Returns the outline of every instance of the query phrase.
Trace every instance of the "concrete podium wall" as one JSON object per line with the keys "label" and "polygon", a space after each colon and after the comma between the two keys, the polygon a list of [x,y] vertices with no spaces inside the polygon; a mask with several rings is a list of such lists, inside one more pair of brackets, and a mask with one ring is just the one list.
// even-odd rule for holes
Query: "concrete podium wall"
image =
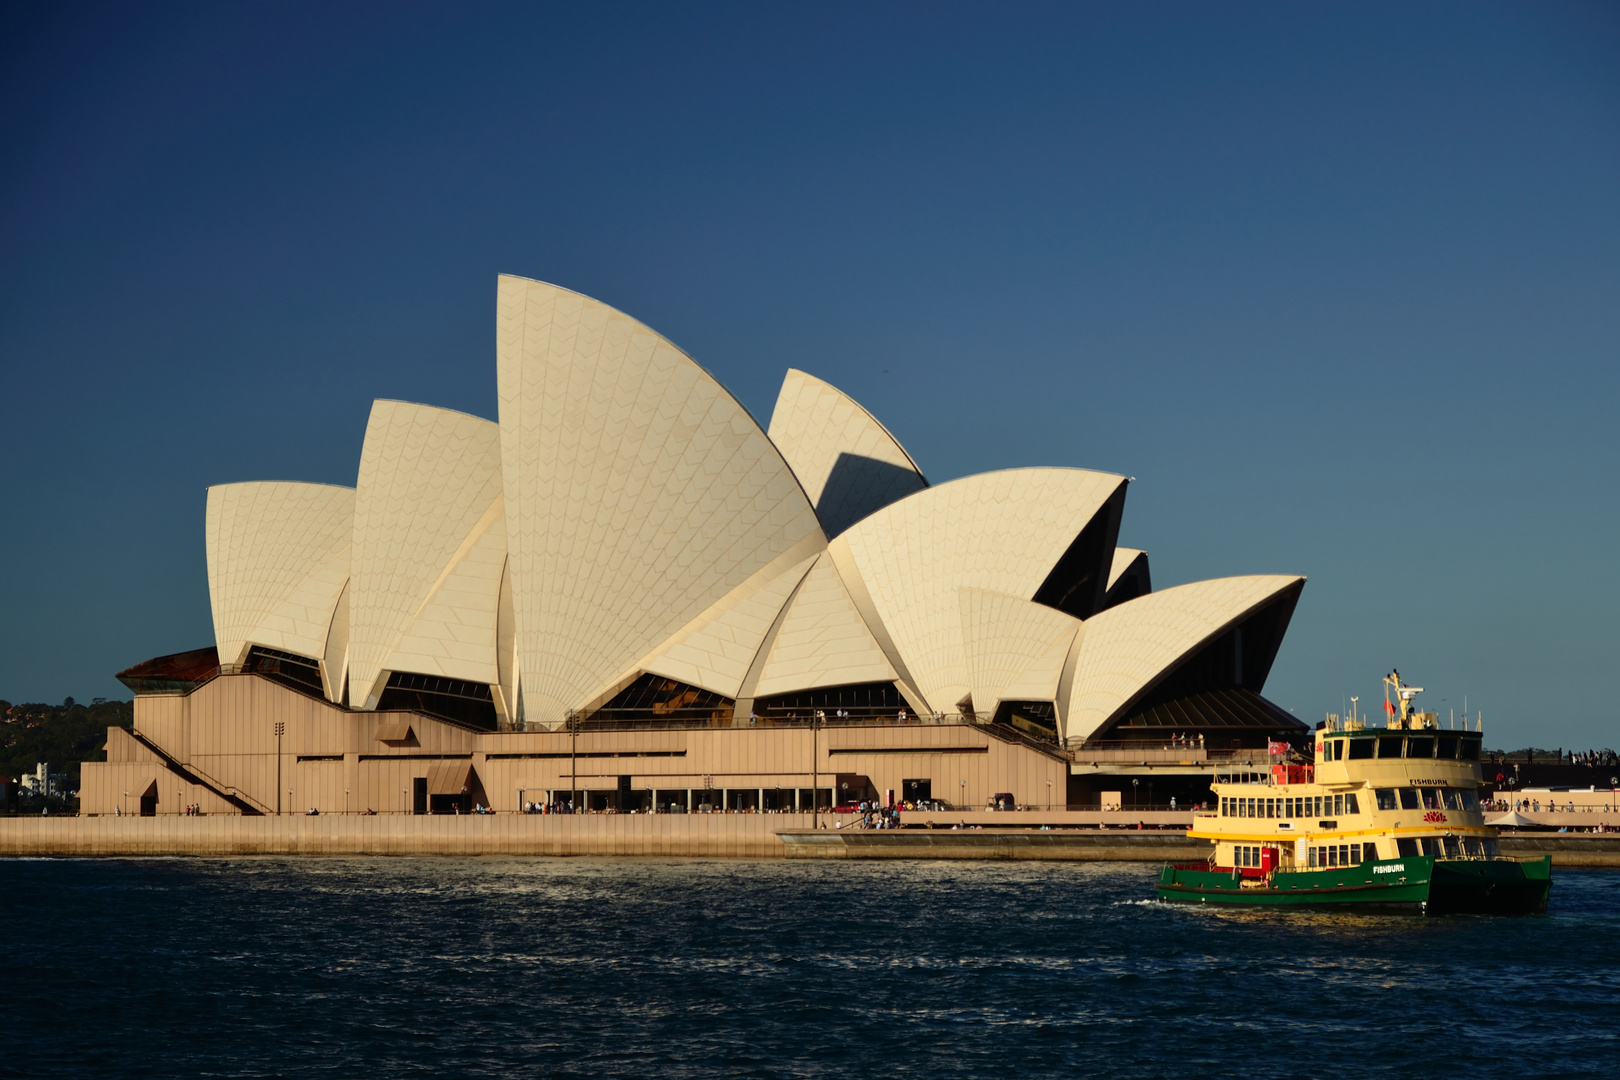
{"label": "concrete podium wall", "polygon": [[35,817],[0,819],[0,856],[31,856],[466,855],[781,857],[785,854],[777,829],[810,827],[810,815],[711,814],[707,815],[510,815],[360,816],[356,815],[167,817]]}

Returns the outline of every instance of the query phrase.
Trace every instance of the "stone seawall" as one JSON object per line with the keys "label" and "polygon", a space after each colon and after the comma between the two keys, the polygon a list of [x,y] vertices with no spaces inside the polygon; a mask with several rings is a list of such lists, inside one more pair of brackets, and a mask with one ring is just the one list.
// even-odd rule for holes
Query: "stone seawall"
{"label": "stone seawall", "polygon": [[[1025,828],[862,830],[812,830],[810,815],[701,814],[697,815],[464,816],[104,817],[0,817],[0,856],[79,857],[183,856],[602,856],[734,858],[880,858],[1168,861],[1197,861],[1206,857],[1210,847],[1177,831],[1062,828],[1047,831]],[[1555,866],[1620,867],[1620,834],[1518,834],[1503,834],[1502,853],[1523,858],[1551,854]]]}
{"label": "stone seawall", "polygon": [[1554,866],[1590,867],[1620,867],[1620,834],[1560,834],[1538,833],[1502,833],[1498,842],[1502,854],[1520,858],[1526,858],[1550,855]]}
{"label": "stone seawall", "polygon": [[361,855],[426,856],[662,856],[778,858],[785,854],[777,829],[810,826],[807,815],[713,815],[595,815],[565,816],[485,815],[390,816],[138,817],[57,818],[39,817],[0,819],[0,856],[338,856]]}

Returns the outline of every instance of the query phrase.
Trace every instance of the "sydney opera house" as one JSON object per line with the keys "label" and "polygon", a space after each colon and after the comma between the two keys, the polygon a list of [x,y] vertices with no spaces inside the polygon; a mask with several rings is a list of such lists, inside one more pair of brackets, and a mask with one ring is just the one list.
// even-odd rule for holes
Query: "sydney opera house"
{"label": "sydney opera house", "polygon": [[1083,469],[1023,467],[933,484],[884,426],[841,391],[802,371],[788,371],[766,430],[705,370],[656,332],[594,299],[537,281],[500,277],[497,313],[498,423],[442,408],[385,400],[373,403],[353,488],[283,481],[231,483],[208,490],[205,522],[214,645],[145,662],[119,674],[136,695],[134,732],[112,729],[106,762],[84,766],[83,813],[421,813],[564,803],[621,810],[787,810],[890,797],[975,807],[1009,796],[1020,805],[1095,804],[1163,755],[1156,798],[1207,789],[1209,763],[1231,751],[1304,736],[1305,726],[1260,695],[1304,582],[1299,576],[1236,576],[1153,591],[1145,552],[1117,547],[1127,478]]}

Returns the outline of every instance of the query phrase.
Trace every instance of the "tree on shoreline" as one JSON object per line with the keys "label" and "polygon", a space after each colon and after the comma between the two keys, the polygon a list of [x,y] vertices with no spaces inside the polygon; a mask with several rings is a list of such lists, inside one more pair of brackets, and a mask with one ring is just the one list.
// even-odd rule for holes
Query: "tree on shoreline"
{"label": "tree on shoreline", "polygon": [[69,697],[60,705],[53,706],[41,703],[12,703],[0,698],[0,776],[14,780],[33,770],[38,762],[48,762],[52,771],[67,774],[67,790],[77,790],[83,761],[105,761],[106,729],[113,726],[133,727],[133,702],[95,698],[88,706]]}

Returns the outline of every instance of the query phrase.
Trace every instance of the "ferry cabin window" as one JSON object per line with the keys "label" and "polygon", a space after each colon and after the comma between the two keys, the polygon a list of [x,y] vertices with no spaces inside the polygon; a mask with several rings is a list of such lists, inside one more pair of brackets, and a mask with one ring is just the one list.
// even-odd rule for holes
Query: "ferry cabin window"
{"label": "ferry cabin window", "polygon": [[[1405,788],[1399,790],[1400,808],[1404,810],[1414,810],[1422,808],[1419,793],[1415,788]],[[1417,854],[1416,850],[1412,854]]]}
{"label": "ferry cabin window", "polygon": [[1349,740],[1349,760],[1372,759],[1376,740],[1370,738],[1362,738]]}
{"label": "ferry cabin window", "polygon": [[1344,794],[1344,806],[1343,813],[1353,815],[1360,814],[1357,796],[1354,792]]}
{"label": "ferry cabin window", "polygon": [[1460,856],[1461,852],[1458,838],[1451,836],[1444,837],[1444,849],[1447,858],[1456,858]]}
{"label": "ferry cabin window", "polygon": [[1423,855],[1439,858],[1444,856],[1439,838],[1430,837],[1420,838]]}
{"label": "ferry cabin window", "polygon": [[1443,735],[1438,738],[1437,745],[1437,757],[1451,761],[1457,757],[1457,748],[1458,740],[1456,736]]}
{"label": "ferry cabin window", "polygon": [[1436,810],[1442,809],[1441,793],[1438,789],[1426,788],[1421,790],[1423,809]]}
{"label": "ferry cabin window", "polygon": [[1434,754],[1434,737],[1415,737],[1408,739],[1407,758],[1432,758]]}
{"label": "ferry cabin window", "polygon": [[1327,868],[1356,865],[1363,861],[1369,861],[1376,858],[1375,845],[1347,844],[1349,845],[1330,845],[1322,847],[1312,847],[1309,852],[1309,865],[1318,868]]}
{"label": "ferry cabin window", "polygon": [[1449,789],[1443,792],[1444,809],[1459,811],[1463,810],[1462,799],[1462,793],[1458,791]]}
{"label": "ferry cabin window", "polygon": [[1459,756],[1461,760],[1476,761],[1480,759],[1481,740],[1477,737],[1472,738],[1465,736],[1460,739]]}
{"label": "ferry cabin window", "polygon": [[1393,810],[1397,808],[1396,792],[1392,789],[1376,789],[1375,794],[1377,809],[1382,810]]}
{"label": "ferry cabin window", "polygon": [[1402,747],[1403,739],[1399,736],[1384,736],[1377,739],[1378,747],[1378,755],[1379,759],[1390,758],[1402,758]]}
{"label": "ferry cabin window", "polygon": [[1465,811],[1476,812],[1479,810],[1479,800],[1477,792],[1472,790],[1461,791],[1462,806]]}
{"label": "ferry cabin window", "polygon": [[1397,855],[1400,857],[1415,856],[1420,855],[1418,841],[1412,838],[1397,838],[1396,842],[1397,848]]}

